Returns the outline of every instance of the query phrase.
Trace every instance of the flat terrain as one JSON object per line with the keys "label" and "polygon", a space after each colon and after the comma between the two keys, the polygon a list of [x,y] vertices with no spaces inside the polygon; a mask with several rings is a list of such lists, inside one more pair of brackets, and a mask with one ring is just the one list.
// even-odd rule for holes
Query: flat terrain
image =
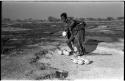
{"label": "flat terrain", "polygon": [[12,79],[17,80],[21,79],[25,80],[46,79],[64,79],[68,80],[81,79],[117,79],[121,81],[122,81],[123,77],[124,65],[124,23],[120,21],[104,22],[99,22],[95,21],[97,22],[87,22],[86,35],[86,50],[89,53],[81,57],[89,59],[91,63],[87,65],[82,65],[74,64],[70,59],[72,56],[59,55],[55,50],[58,48],[67,48],[67,46],[65,43],[66,39],[60,35],[63,29],[63,24],[59,23],[25,23],[11,24],[13,25],[7,27],[5,26],[2,27],[2,41],[1,68],[1,79]]}

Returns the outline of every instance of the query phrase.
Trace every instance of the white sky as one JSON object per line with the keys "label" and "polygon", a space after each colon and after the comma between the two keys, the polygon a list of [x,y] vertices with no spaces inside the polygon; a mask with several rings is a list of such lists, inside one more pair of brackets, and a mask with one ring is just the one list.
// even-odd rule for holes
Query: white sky
{"label": "white sky", "polygon": [[20,18],[21,19],[31,18],[36,19],[40,19],[47,18],[49,16],[59,17],[62,12],[67,12],[69,16],[80,17],[102,17],[100,18],[111,16],[113,17],[124,16],[124,3],[122,2],[7,2],[7,1],[2,3],[2,17],[4,17],[9,18],[7,17],[14,19]]}

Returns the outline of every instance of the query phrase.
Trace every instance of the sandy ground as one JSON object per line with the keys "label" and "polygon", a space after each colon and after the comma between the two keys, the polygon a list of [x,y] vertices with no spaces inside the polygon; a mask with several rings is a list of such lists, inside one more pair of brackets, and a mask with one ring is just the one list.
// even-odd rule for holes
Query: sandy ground
{"label": "sandy ground", "polygon": [[[100,42],[96,47],[93,43],[86,45],[86,50],[91,53],[83,56],[81,56],[88,59],[93,62],[90,63],[92,64],[84,65],[79,65],[74,63],[69,59],[73,56],[70,56],[60,55],[56,53],[50,54],[56,49],[58,44],[60,43],[60,47],[67,47],[65,43],[64,44],[65,40],[64,38],[56,39],[57,42],[45,42],[33,45],[30,45],[28,46],[32,48],[23,50],[23,52],[18,54],[13,54],[9,56],[0,56],[2,57],[1,62],[1,75],[2,79],[25,79],[23,80],[31,79],[35,79],[34,77],[30,77],[30,78],[26,76],[26,73],[32,70],[36,70],[37,68],[30,64],[30,59],[34,57],[34,54],[40,51],[45,49],[48,50],[52,50],[47,54],[46,55],[49,59],[44,58],[40,58],[38,61],[38,63],[46,63],[50,64],[50,66],[54,68],[59,68],[57,69],[68,71],[68,77],[65,78],[69,80],[78,79],[115,79],[122,80],[123,78],[123,74],[124,68],[123,70],[124,64],[123,65],[124,55],[123,51],[124,47],[124,43],[123,45],[124,40],[122,38],[119,42],[111,43]],[[60,42],[60,40],[62,41],[64,42]],[[93,49],[95,50],[92,50]]]}
{"label": "sandy ground", "polygon": [[[84,56],[81,56],[88,59],[92,61],[92,63],[88,65],[81,65],[75,64],[69,59],[73,56],[68,56],[56,54],[55,53],[49,62],[51,63],[51,66],[58,68],[60,68],[62,70],[67,70],[69,73],[69,77],[68,75],[67,79],[123,79],[123,50],[122,52],[123,46],[123,42],[121,42],[121,46],[119,43],[112,44],[112,43],[107,44],[109,43],[99,43],[97,49],[92,52]],[[119,48],[114,48],[114,44],[117,47]],[[117,45],[118,44],[120,45]],[[119,49],[120,48],[122,49]]]}
{"label": "sandy ground", "polygon": [[[86,65],[79,65],[74,63],[69,59],[73,56],[60,55],[56,52],[54,51],[58,48],[57,47],[63,48],[67,48],[67,46],[65,43],[66,39],[62,37],[55,37],[44,38],[44,37],[40,39],[41,41],[40,43],[28,45],[24,48],[21,50],[11,52],[11,54],[7,55],[1,55],[1,79],[4,80],[4,79],[8,80],[12,79],[17,80],[32,80],[37,79],[42,76],[44,76],[47,74],[55,73],[57,69],[61,71],[65,71],[68,72],[68,76],[65,77],[66,80],[83,79],[88,79],[92,80],[97,79],[116,79],[120,81],[123,81],[124,71],[124,39],[120,39],[116,40],[111,38],[112,37],[106,37],[98,36],[94,35],[96,36],[88,36],[86,42],[86,51],[89,53],[81,57],[89,59],[91,62],[90,64]],[[114,34],[115,33],[109,30],[104,31],[102,31],[95,29],[90,29],[89,32],[102,32],[110,34]],[[44,50],[48,51],[45,54],[43,58],[43,55],[45,53],[40,53],[41,51],[45,51]],[[36,58],[36,54],[40,54],[39,58],[37,60]],[[57,35],[61,33],[62,32],[57,32],[52,35]],[[47,41],[42,41],[43,39],[46,40],[47,38]],[[50,41],[48,41],[48,39],[53,39]],[[33,58],[35,58],[35,61],[33,61]],[[41,70],[41,68],[44,68],[44,70]],[[46,64],[46,67],[43,65]]]}
{"label": "sandy ground", "polygon": [[31,30],[29,29],[19,28],[7,27],[6,28],[2,28],[2,31],[22,31]]}

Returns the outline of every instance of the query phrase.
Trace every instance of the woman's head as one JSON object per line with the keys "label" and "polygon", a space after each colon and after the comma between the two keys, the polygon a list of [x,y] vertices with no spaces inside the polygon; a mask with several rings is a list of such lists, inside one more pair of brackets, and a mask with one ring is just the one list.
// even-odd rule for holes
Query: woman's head
{"label": "woman's head", "polygon": [[66,14],[65,12],[60,15],[62,21],[64,22],[67,18],[67,12]]}

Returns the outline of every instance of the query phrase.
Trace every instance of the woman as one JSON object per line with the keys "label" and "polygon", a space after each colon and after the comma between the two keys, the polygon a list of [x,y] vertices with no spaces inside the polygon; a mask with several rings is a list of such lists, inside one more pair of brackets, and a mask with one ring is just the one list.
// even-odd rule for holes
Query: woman
{"label": "woman", "polygon": [[71,50],[71,54],[72,53],[74,52],[73,45],[71,44],[73,44],[77,47],[78,53],[75,53],[75,57],[82,55],[84,55],[85,51],[85,29],[86,23],[85,22],[81,22],[71,19],[68,18],[66,13],[63,13],[59,16],[61,16],[61,20],[65,23],[67,27],[65,29],[66,33],[67,31],[67,36],[68,40],[67,41],[66,40],[67,44]]}

